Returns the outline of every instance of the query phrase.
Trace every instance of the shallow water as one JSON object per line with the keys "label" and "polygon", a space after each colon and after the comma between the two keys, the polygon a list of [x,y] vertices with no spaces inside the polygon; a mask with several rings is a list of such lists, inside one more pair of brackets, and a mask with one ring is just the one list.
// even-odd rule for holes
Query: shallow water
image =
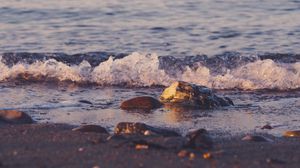
{"label": "shallow water", "polygon": [[262,52],[300,53],[300,22],[296,21],[300,18],[300,0],[289,0],[285,1],[279,0],[249,0],[245,1],[233,0],[193,0],[181,1],[159,0],[146,1],[134,0],[129,1],[107,0],[71,0],[53,0],[49,1],[31,0],[10,0],[1,2],[0,7],[0,52],[52,52],[79,53],[95,51],[107,51],[117,53],[130,53],[134,51],[156,53],[161,56],[167,55],[180,56],[203,54],[214,55],[225,51]]}
{"label": "shallow water", "polygon": [[[145,1],[89,0],[53,0],[49,1],[31,0],[12,0],[0,2],[0,84],[0,109],[15,109],[27,112],[38,122],[77,124],[98,124],[112,129],[119,121],[140,121],[153,125],[173,128],[184,134],[190,129],[205,128],[214,133],[225,136],[243,133],[266,132],[279,136],[284,130],[300,129],[300,40],[300,22],[296,22],[300,16],[300,1],[296,0],[283,1],[279,0],[268,1],[264,0],[241,1],[203,0],[174,1],[162,0]],[[176,80],[181,80],[217,89],[220,95],[226,95],[234,101],[235,106],[210,110],[197,110],[161,108],[150,112],[131,112],[120,110],[119,106],[122,101],[135,96],[146,95],[158,97],[164,88]],[[268,123],[275,128],[271,130],[263,130],[259,128]]]}
{"label": "shallow water", "polygon": [[[118,123],[123,121],[138,122],[143,122],[152,125],[171,128],[184,134],[191,129],[201,128],[205,128],[213,133],[224,136],[229,136],[244,133],[269,133],[279,137],[286,130],[300,129],[300,119],[299,115],[300,103],[300,91],[289,92],[251,91],[219,91],[219,95],[225,95],[230,97],[234,100],[235,106],[218,108],[213,110],[194,110],[175,108],[162,108],[146,112],[144,111],[126,111],[119,109],[121,101],[137,96],[146,95],[155,97],[159,96],[163,88],[131,88],[109,87],[102,87],[96,86],[84,87],[72,84],[24,84],[16,83],[18,84],[1,85],[0,100],[0,105],[1,109],[16,109],[24,111],[31,115],[37,121],[43,123],[66,123],[74,125],[87,124],[98,124],[107,127],[112,131],[114,126]],[[261,127],[269,123],[275,129],[269,130],[262,130]]]}

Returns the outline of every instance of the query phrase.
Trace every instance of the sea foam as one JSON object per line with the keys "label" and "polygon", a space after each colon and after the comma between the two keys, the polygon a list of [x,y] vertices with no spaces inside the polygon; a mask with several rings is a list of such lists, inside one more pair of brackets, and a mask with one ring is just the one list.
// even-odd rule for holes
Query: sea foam
{"label": "sea foam", "polygon": [[[0,61],[0,81],[4,82],[11,80],[19,79],[43,81],[47,80],[64,81],[70,81],[78,83],[90,83],[107,86],[112,85],[117,85],[121,86],[125,85],[135,87],[160,85],[167,86],[173,82],[180,80],[206,86],[217,89],[241,89],[245,90],[266,89],[270,89],[287,90],[300,88],[300,62],[286,63],[277,62],[271,59],[257,60],[245,63],[231,69],[227,68],[220,73],[216,73],[217,71],[211,67],[198,63],[196,67],[186,66],[179,68],[170,69],[170,67],[161,67],[159,56],[155,54],[142,54],[135,52],[125,57],[117,59],[110,57],[105,61],[101,62],[98,66],[92,67],[89,62],[84,60],[79,65],[70,65],[66,63],[60,62],[54,59],[42,60],[38,60],[31,64],[22,62],[9,66]],[[172,74],[166,72],[166,69],[171,70]]]}

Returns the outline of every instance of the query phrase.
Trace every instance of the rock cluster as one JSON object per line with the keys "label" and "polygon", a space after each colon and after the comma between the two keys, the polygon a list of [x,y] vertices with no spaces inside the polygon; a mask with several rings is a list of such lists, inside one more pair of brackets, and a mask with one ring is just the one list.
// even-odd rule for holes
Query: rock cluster
{"label": "rock cluster", "polygon": [[211,109],[222,106],[228,106],[233,105],[232,100],[227,97],[221,97],[216,95],[213,90],[207,87],[193,84],[181,81],[177,81],[179,82],[175,82],[169,87],[164,90],[160,97],[160,100],[156,100],[155,98],[147,96],[138,97],[130,99],[125,101],[121,104],[120,108],[126,110],[140,109],[149,110],[162,107],[163,104],[166,107],[174,106],[179,107],[195,108],[202,109]]}

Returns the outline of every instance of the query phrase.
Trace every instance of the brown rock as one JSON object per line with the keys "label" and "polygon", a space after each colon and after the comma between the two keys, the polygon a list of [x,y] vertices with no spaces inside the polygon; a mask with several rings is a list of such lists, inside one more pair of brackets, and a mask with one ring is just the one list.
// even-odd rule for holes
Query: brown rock
{"label": "brown rock", "polygon": [[287,131],[282,135],[285,137],[300,137],[300,130],[297,130],[293,131]]}
{"label": "brown rock", "polygon": [[209,152],[205,153],[201,156],[205,159],[212,159],[213,157],[213,155]]}
{"label": "brown rock", "polygon": [[122,102],[120,108],[124,110],[140,109],[149,110],[157,108],[160,108],[162,105],[158,100],[152,97],[146,96],[142,96],[140,97],[136,97]]}
{"label": "brown rock", "polygon": [[72,131],[87,132],[94,132],[98,133],[109,134],[106,129],[100,126],[96,125],[82,125],[82,126],[72,129]]}
{"label": "brown rock", "polygon": [[136,144],[135,147],[136,150],[144,150],[149,148],[149,146],[144,144]]}
{"label": "brown rock", "polygon": [[189,160],[191,160],[195,159],[196,156],[195,153],[191,152],[189,155]]}
{"label": "brown rock", "polygon": [[187,150],[182,150],[178,152],[177,155],[178,157],[182,158],[186,157],[189,153]]}
{"label": "brown rock", "polygon": [[26,113],[14,110],[0,110],[0,123],[2,120],[2,122],[14,124],[28,124],[33,123],[33,121],[31,117],[27,114]]}

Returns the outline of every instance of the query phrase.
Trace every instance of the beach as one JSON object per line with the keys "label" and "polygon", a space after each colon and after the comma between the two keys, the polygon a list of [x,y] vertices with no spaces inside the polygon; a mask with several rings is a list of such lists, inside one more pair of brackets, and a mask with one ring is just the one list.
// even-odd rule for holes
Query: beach
{"label": "beach", "polygon": [[0,167],[88,167],[92,168],[121,167],[259,167],[300,167],[300,37],[300,6],[300,1],[296,0],[249,1],[191,0],[184,1],[174,0],[131,1],[111,0],[53,0],[49,1],[29,0],[11,0],[0,2]]}
{"label": "beach", "polygon": [[[57,124],[35,124],[13,125],[2,124],[0,127],[0,150],[0,162],[1,167],[89,167],[94,168],[99,167],[103,168],[108,167],[294,167],[298,167],[300,163],[300,151],[298,150],[300,146],[299,137],[290,138],[280,137],[276,137],[269,135],[263,135],[273,140],[270,142],[264,142],[242,141],[243,135],[229,138],[217,138],[213,139],[213,148],[209,150],[199,150],[187,149],[194,155],[179,156],[180,148],[180,139],[184,137],[142,136],[131,136],[134,138],[126,137],[129,139],[135,139],[144,140],[150,143],[156,144],[160,147],[151,146],[147,149],[136,149],[135,145],[131,141],[125,142],[126,140],[119,138],[107,140],[109,135],[99,133],[70,131],[76,126]],[[204,153],[211,153],[210,157],[204,158]]]}

